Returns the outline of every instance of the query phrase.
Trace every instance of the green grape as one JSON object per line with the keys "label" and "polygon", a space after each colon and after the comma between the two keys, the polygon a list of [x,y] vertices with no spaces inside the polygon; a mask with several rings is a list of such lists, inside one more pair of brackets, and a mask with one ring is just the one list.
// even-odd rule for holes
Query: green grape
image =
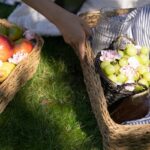
{"label": "green grape", "polygon": [[139,60],[140,64],[144,65],[148,65],[149,63],[149,59],[148,55],[141,54],[140,56],[139,54]]}
{"label": "green grape", "polygon": [[143,54],[148,55],[150,50],[148,50],[150,49],[146,47],[142,47],[141,50],[141,54]]}
{"label": "green grape", "polygon": [[150,72],[145,72],[143,75],[143,77],[146,81],[150,82]]}
{"label": "green grape", "polygon": [[119,64],[121,67],[129,65],[128,64],[128,59],[126,58],[122,58],[119,60]]}
{"label": "green grape", "polygon": [[124,83],[126,83],[124,82],[128,79],[127,78],[124,74],[119,74],[117,77],[117,82],[122,83],[120,84]]}
{"label": "green grape", "polygon": [[137,60],[140,64],[140,57],[137,55],[132,57],[136,59],[134,60]]}
{"label": "green grape", "polygon": [[137,54],[137,50],[135,46],[132,44],[128,44],[125,50],[126,54],[130,56],[135,56]]}
{"label": "green grape", "polygon": [[115,73],[118,73],[120,69],[120,68],[119,64],[116,64],[114,65],[115,69]]}
{"label": "green grape", "polygon": [[149,86],[148,81],[147,81],[143,78],[139,80],[138,83],[139,83],[146,86],[147,88]]}
{"label": "green grape", "polygon": [[143,86],[137,85],[135,87],[135,91],[139,92],[143,90],[144,89]]}
{"label": "green grape", "polygon": [[117,78],[116,75],[112,75],[114,74],[108,76],[108,78],[112,81],[116,83],[117,82]]}
{"label": "green grape", "polygon": [[124,52],[122,50],[118,50],[119,55],[122,57],[124,56]]}
{"label": "green grape", "polygon": [[140,76],[140,75],[137,71],[134,77],[133,76],[134,81],[135,81],[139,80]]}
{"label": "green grape", "polygon": [[148,72],[148,67],[144,66],[145,65],[140,65],[137,69],[138,73],[142,75],[143,74],[147,72]]}
{"label": "green grape", "polygon": [[103,70],[107,65],[110,65],[110,62],[108,61],[104,61],[100,63],[100,66]]}
{"label": "green grape", "polygon": [[107,76],[110,75],[114,74],[115,72],[115,67],[114,66],[110,64],[111,65],[107,65],[104,69],[104,71]]}

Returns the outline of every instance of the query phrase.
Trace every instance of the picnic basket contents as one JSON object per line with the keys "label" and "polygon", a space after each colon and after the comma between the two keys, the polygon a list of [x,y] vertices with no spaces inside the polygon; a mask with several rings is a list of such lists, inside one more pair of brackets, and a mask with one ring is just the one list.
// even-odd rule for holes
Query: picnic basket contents
{"label": "picnic basket contents", "polygon": [[97,71],[103,79],[102,81],[106,90],[105,94],[107,98],[109,104],[111,104],[120,99],[134,94],[142,92],[148,89],[150,82],[149,61],[149,48],[142,46],[136,45],[134,41],[131,39],[125,36],[121,36],[114,40],[109,49],[102,50],[97,54],[96,63],[96,69]]}
{"label": "picnic basket contents", "polygon": [[41,37],[33,33],[28,30],[22,29],[22,28],[3,19],[0,19],[0,112],[2,112],[10,101],[11,101],[16,93],[26,82],[26,81],[30,79],[36,71],[40,58],[40,53],[43,43],[43,41]]}
{"label": "picnic basket contents", "polygon": [[[106,35],[106,31],[108,28],[104,25],[104,32],[103,29],[100,36],[94,35],[94,38],[101,40],[99,46],[104,48],[98,50],[93,48],[99,47],[92,40],[86,42],[86,55],[84,60],[81,64],[82,69],[86,86],[90,100],[93,112],[94,112],[101,134],[103,138],[103,148],[106,150],[118,150],[139,149],[141,150],[150,149],[150,144],[149,140],[150,136],[150,126],[149,103],[149,75],[148,76],[145,74],[149,74],[148,68],[149,68],[149,55],[148,57],[149,50],[145,44],[141,46],[136,44],[134,40],[129,38],[125,35],[119,34],[115,36],[110,40],[108,35],[103,38],[99,37],[101,36]],[[92,29],[93,32],[95,28],[103,19],[103,15],[107,16],[107,12],[101,13],[101,11],[97,11],[95,12],[91,12],[79,15],[80,17],[86,21]],[[124,114],[130,113],[127,115],[130,116],[129,120],[123,120],[115,122],[118,118],[113,119],[109,111],[109,107],[119,102],[121,102],[120,106],[115,107],[116,112],[112,115],[120,113],[121,118]],[[118,10],[113,10],[109,13],[109,17],[123,16],[129,14],[133,9],[120,9]],[[128,77],[121,75],[121,78],[117,79],[117,76],[122,73],[120,70],[124,71],[122,68],[127,65],[129,66],[124,70],[127,71]],[[135,117],[136,114],[131,114],[131,112],[134,113],[134,109],[136,109],[135,113],[141,111],[144,108],[143,114]],[[128,74],[131,68],[130,67],[136,68],[136,72],[135,69],[132,74]],[[104,64],[105,58],[111,59],[111,61],[106,60]],[[147,67],[147,70],[142,67],[143,65]],[[138,58],[141,54],[143,59]],[[134,51],[130,52],[131,47]],[[107,68],[108,64],[112,67]],[[132,80],[127,79],[131,76]],[[107,42],[106,46],[103,42]],[[130,111],[126,111],[129,107]],[[138,102],[138,107],[135,106]],[[113,33],[119,33],[118,31]],[[137,54],[135,57],[135,53]],[[136,66],[132,66],[133,64]],[[113,66],[117,65],[117,67]],[[130,108],[130,106],[134,106]]]}

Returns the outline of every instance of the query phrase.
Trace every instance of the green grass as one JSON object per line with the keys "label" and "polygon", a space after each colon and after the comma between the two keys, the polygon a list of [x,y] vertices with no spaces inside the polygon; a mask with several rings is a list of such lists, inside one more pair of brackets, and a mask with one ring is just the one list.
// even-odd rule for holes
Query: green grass
{"label": "green grass", "polygon": [[[89,100],[83,80],[82,72],[77,58],[70,47],[66,45],[61,37],[55,38],[44,38],[45,42],[41,55],[41,61],[39,65],[38,69],[32,80],[28,81],[24,87],[17,93],[13,100],[8,106],[4,112],[0,116],[0,150],[102,150],[101,138],[97,124],[93,114],[91,108]],[[0,17],[7,17],[14,7],[9,7],[4,5],[0,5]]]}

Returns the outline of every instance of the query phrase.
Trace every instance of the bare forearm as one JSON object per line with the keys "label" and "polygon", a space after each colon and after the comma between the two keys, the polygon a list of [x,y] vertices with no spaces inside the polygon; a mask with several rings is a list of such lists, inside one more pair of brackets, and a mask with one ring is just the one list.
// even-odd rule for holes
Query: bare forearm
{"label": "bare forearm", "polygon": [[76,49],[76,53],[78,54],[81,59],[83,59],[84,56],[85,42],[86,37],[89,33],[89,29],[88,27],[83,20],[82,20],[77,16],[71,13],[60,7],[51,1],[49,0],[23,0],[25,3],[32,7],[36,10],[42,14],[49,20],[56,25],[62,34],[65,41],[69,44],[75,49]]}

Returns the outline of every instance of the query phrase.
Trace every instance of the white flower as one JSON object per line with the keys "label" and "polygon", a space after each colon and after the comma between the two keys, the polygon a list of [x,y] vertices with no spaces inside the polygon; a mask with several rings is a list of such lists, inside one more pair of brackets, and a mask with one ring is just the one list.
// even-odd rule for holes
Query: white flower
{"label": "white flower", "polygon": [[133,80],[135,75],[136,75],[136,70],[132,67],[130,65],[126,65],[128,66],[121,67],[120,71],[121,73],[126,75],[127,76],[129,81],[131,80],[132,82],[132,80],[135,81]]}
{"label": "white flower", "polygon": [[112,50],[101,50],[101,54],[100,59],[102,61],[113,61],[117,59],[120,59],[122,57],[116,52],[118,51]]}
{"label": "white flower", "polygon": [[140,66],[140,64],[136,57],[132,56],[134,57],[130,57],[128,60],[129,65],[133,68],[136,69],[138,69],[136,68]]}
{"label": "white flower", "polygon": [[13,55],[13,57],[8,59],[8,62],[12,63],[17,64],[21,61],[27,57],[28,53],[21,52],[17,52],[17,53]]}
{"label": "white flower", "polygon": [[30,30],[26,30],[24,33],[25,38],[28,40],[36,39],[35,38],[35,33],[31,32]]}
{"label": "white flower", "polygon": [[129,91],[134,91],[135,87],[134,85],[127,85],[126,84],[125,89]]}

